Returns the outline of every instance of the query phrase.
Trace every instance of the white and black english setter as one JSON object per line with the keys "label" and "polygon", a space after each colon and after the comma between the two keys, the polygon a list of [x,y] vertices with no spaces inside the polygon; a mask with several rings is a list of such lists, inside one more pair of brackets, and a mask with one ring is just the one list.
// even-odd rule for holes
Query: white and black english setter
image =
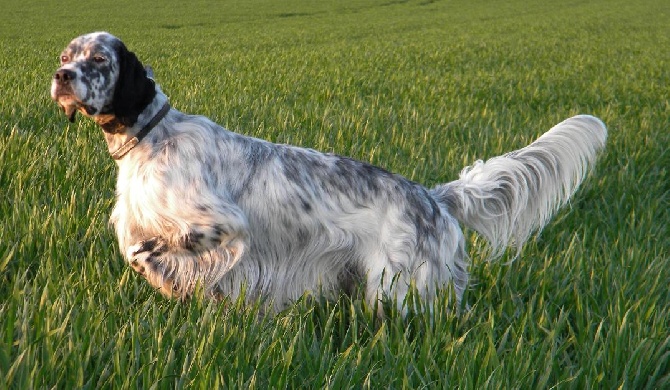
{"label": "white and black english setter", "polygon": [[478,232],[490,242],[494,257],[510,246],[520,248],[532,233],[542,228],[555,211],[569,200],[604,147],[607,135],[605,124],[591,116],[576,116],[561,122],[525,148],[466,167],[459,179],[430,189],[379,168],[344,157],[286,145],[279,145],[230,132],[204,117],[184,114],[169,106],[168,99],[132,52],[117,38],[103,31],[76,37],[60,55],[61,66],[52,78],[51,95],[72,122],[77,111],[95,120],[101,126],[109,151],[118,165],[117,200],[111,219],[128,263],[166,296],[188,298],[199,283],[210,297],[237,296],[246,285],[248,299],[264,299],[273,309],[281,309],[307,291],[347,291],[360,284],[372,305],[383,296],[396,298],[400,306],[412,283],[429,303],[436,290],[452,282],[460,301],[468,280],[468,259],[460,223]]}

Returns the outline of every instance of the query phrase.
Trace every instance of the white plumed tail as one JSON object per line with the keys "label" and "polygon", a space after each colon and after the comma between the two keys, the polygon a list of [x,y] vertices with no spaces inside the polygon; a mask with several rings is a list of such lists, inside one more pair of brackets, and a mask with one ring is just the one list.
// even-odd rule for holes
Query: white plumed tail
{"label": "white plumed tail", "polygon": [[458,180],[431,189],[433,196],[447,206],[451,214],[462,223],[485,237],[491,246],[491,258],[499,257],[507,247],[512,246],[519,250],[532,234],[543,227],[557,210],[566,203],[576,190],[595,161],[597,154],[605,145],[607,130],[603,122],[592,116],[580,115],[568,119],[555,126],[527,147],[484,161],[477,161],[474,165],[463,169]]}

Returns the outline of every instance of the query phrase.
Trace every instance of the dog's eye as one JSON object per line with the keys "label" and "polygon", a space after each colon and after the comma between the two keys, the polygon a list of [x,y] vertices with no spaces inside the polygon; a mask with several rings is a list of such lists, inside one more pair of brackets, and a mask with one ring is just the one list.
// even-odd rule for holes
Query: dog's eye
{"label": "dog's eye", "polygon": [[70,61],[70,57],[66,55],[61,55],[60,60],[61,64],[64,64],[69,62]]}
{"label": "dog's eye", "polygon": [[106,58],[104,56],[100,55],[96,55],[94,56],[93,57],[93,61],[97,63],[101,63],[106,61]]}

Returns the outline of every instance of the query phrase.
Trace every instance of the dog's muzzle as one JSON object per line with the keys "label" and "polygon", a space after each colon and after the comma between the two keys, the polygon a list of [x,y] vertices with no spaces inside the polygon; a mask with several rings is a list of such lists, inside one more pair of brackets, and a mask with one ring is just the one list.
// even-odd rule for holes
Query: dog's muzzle
{"label": "dog's muzzle", "polygon": [[55,100],[65,113],[70,122],[74,122],[75,115],[77,111],[82,105],[76,98],[72,84],[76,79],[76,72],[68,69],[61,69],[57,70],[53,77],[52,84],[52,99]]}
{"label": "dog's muzzle", "polygon": [[53,77],[57,84],[67,84],[76,78],[76,74],[74,71],[67,69],[59,69],[54,75]]}

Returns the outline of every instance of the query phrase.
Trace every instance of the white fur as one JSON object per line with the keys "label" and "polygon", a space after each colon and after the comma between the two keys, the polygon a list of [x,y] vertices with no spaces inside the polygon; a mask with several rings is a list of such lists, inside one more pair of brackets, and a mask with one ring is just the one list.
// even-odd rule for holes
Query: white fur
{"label": "white fur", "polygon": [[[117,200],[112,216],[121,249],[130,265],[167,296],[189,297],[199,282],[210,297],[238,296],[246,285],[248,299],[262,298],[279,310],[308,291],[335,292],[362,285],[370,304],[385,295],[396,297],[400,305],[412,282],[428,302],[438,289],[452,283],[460,301],[468,279],[465,241],[458,220],[482,234],[490,242],[495,256],[511,245],[519,247],[575,192],[605,141],[607,131],[601,121],[589,116],[578,116],[561,123],[526,148],[465,168],[459,179],[430,190],[384,170],[351,159],[287,145],[279,145],[232,133],[203,117],[187,115],[173,109],[118,163]],[[144,108],[132,125],[117,129],[118,118],[112,97],[105,98],[105,107],[99,107],[80,96],[73,97],[67,84],[55,79],[52,95],[73,107],[88,107],[83,113],[102,112],[91,116],[103,126],[110,151],[117,149],[151,120],[168,99],[156,85],[153,101]],[[120,47],[120,41],[108,34],[78,37],[69,48],[69,53],[87,45]],[[76,72],[89,58],[66,65]],[[115,83],[119,76],[110,71],[109,83]],[[110,55],[110,66],[120,59]],[[108,84],[100,90],[113,90]]]}
{"label": "white fur", "polygon": [[463,223],[485,237],[491,245],[493,259],[499,256],[506,247],[513,245],[519,249],[534,232],[544,227],[554,213],[570,199],[594,162],[598,151],[604,148],[607,135],[606,127],[599,119],[586,115],[579,115],[568,119],[555,126],[527,147],[486,161],[477,161],[474,165],[463,169],[458,180],[439,186],[433,192],[438,197],[446,193],[451,195],[451,211]]}

